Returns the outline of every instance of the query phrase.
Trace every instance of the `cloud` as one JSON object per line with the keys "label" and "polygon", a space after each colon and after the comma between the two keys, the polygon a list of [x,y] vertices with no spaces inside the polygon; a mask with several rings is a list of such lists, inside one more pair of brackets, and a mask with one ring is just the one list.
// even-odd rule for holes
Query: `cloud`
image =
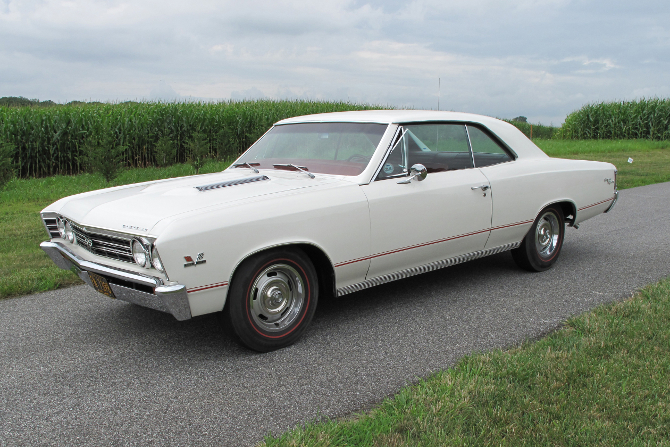
{"label": "cloud", "polygon": [[670,63],[670,34],[666,25],[670,19],[670,4],[645,0],[633,4],[622,0],[581,2],[565,0],[520,0],[511,4],[494,0],[414,1],[384,0],[260,1],[206,0],[188,3],[151,0],[90,2],[85,0],[0,0],[0,95],[28,96],[65,102],[74,99],[123,100],[148,98],[173,99],[195,98],[224,99],[288,98],[339,100],[433,109],[437,106],[437,78],[442,78],[442,107],[503,117],[526,116],[532,121],[558,122],[586,102],[667,94],[667,73]]}
{"label": "cloud", "polygon": [[178,100],[182,98],[172,87],[164,81],[160,80],[158,84],[150,90],[149,98],[153,100],[170,101]]}
{"label": "cloud", "polygon": [[248,89],[243,91],[233,91],[230,96],[232,100],[244,100],[265,99],[266,95],[260,90],[255,87],[252,87]]}

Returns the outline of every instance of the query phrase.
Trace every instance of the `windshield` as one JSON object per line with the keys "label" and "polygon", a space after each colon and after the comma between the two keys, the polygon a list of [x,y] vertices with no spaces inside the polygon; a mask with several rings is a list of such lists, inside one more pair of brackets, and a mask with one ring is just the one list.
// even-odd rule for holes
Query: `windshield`
{"label": "windshield", "polygon": [[292,165],[313,173],[318,173],[353,176],[360,174],[367,166],[386,129],[387,124],[353,123],[302,123],[275,126],[251,147],[234,165],[240,168],[273,169],[286,169],[297,170],[285,165]]}

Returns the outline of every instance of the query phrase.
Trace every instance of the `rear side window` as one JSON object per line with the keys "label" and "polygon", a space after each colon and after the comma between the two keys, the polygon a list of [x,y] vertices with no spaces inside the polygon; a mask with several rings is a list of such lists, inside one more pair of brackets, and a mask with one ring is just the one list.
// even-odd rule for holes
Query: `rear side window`
{"label": "rear side window", "polygon": [[483,167],[495,164],[502,163],[513,160],[513,159],[508,153],[498,142],[493,139],[485,132],[479,128],[469,125],[467,127],[469,135],[476,167]]}

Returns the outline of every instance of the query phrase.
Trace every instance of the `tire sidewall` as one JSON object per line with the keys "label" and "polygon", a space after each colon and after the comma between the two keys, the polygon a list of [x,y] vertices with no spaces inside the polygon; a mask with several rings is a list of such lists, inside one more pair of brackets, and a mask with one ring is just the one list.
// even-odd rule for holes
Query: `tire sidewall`
{"label": "tire sidewall", "polygon": [[[300,250],[293,248],[285,248],[272,250],[258,254],[246,260],[239,267],[234,274],[229,291],[225,312],[227,317],[225,323],[229,325],[241,343],[253,350],[265,352],[281,348],[292,344],[300,338],[313,318],[318,299],[318,281],[315,269],[307,256]],[[278,263],[286,264],[295,269],[301,277],[305,287],[306,295],[302,308],[292,324],[280,332],[269,332],[256,325],[250,313],[249,300],[251,289],[256,278],[265,268]]]}
{"label": "tire sidewall", "polygon": [[[565,228],[563,212],[561,208],[557,206],[548,206],[541,211],[537,217],[524,241],[527,256],[530,263],[535,271],[543,271],[549,269],[557,260],[561,251],[564,238]],[[551,212],[556,215],[559,223],[559,235],[557,245],[552,256],[547,259],[540,256],[537,250],[535,242],[537,227],[541,219],[547,212]]]}

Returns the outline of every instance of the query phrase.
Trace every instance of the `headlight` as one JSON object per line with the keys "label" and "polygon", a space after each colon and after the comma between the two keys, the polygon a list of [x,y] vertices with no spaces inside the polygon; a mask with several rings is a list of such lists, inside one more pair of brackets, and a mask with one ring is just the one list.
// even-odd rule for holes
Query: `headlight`
{"label": "headlight", "polygon": [[138,265],[149,268],[150,264],[150,254],[148,250],[142,242],[136,239],[132,240],[132,252],[134,260]]}
{"label": "headlight", "polygon": [[74,244],[76,241],[76,235],[75,235],[69,222],[65,222],[64,229],[64,233],[65,239]]}
{"label": "headlight", "polygon": [[57,227],[59,234],[61,238],[65,239],[65,221],[61,218],[63,217],[58,217],[57,220]]}
{"label": "headlight", "polygon": [[159,271],[163,273],[164,273],[164,268],[161,261],[158,253],[156,247],[153,247],[151,255],[151,262],[154,268]]}

